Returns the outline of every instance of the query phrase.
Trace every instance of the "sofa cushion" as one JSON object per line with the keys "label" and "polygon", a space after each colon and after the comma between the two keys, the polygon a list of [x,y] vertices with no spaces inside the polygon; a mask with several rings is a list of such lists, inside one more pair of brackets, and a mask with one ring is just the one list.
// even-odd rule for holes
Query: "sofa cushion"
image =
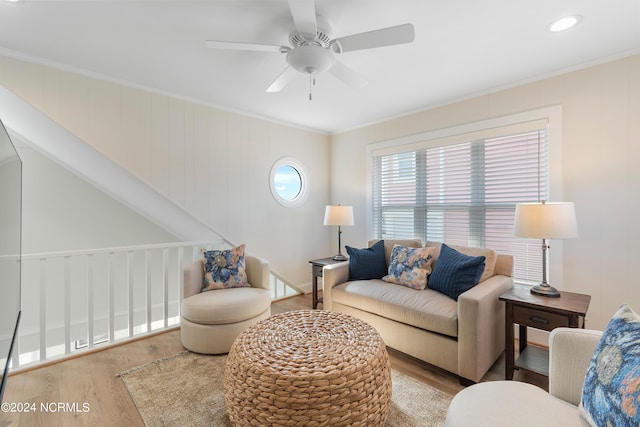
{"label": "sofa cushion", "polygon": [[602,426],[606,425],[617,426],[640,426],[640,316],[626,305],[621,305],[613,316],[602,335],[590,362],[584,381],[580,406],[581,413],[592,426]]}
{"label": "sofa cushion", "polygon": [[[485,256],[485,268],[479,282],[482,282],[495,274],[495,268],[497,261],[497,254],[495,250],[484,248],[476,248],[456,245],[448,244],[448,246],[466,255],[473,256]],[[432,247],[436,248],[434,267],[437,262],[441,248],[442,243],[428,241],[425,247]]]}
{"label": "sofa cushion", "polygon": [[429,281],[429,287],[437,291],[441,292],[457,301],[459,295],[477,285],[484,270],[485,256],[472,257],[459,252],[443,243],[441,247],[440,255]]}
{"label": "sofa cushion", "polygon": [[271,301],[270,291],[260,288],[245,287],[239,288],[220,289],[215,292],[203,292],[184,299],[181,305],[181,312],[183,317],[195,323],[204,324],[227,324],[240,322],[254,317],[262,313],[270,307]]}
{"label": "sofa cushion", "polygon": [[450,298],[436,291],[428,289],[420,291],[375,279],[362,281],[351,281],[335,286],[332,290],[332,299],[336,303],[362,310],[406,324],[452,337],[457,337],[458,326],[457,315],[457,303]]}
{"label": "sofa cushion", "polygon": [[391,283],[403,285],[418,290],[422,290],[426,288],[428,275],[431,274],[432,268],[433,256],[435,252],[435,248],[412,248],[399,245],[395,245],[392,252],[391,259],[388,271],[389,274],[382,277],[382,280]]}
{"label": "sofa cushion", "polygon": [[353,248],[349,246],[345,246],[346,250],[349,255],[349,274],[350,280],[380,279],[387,274],[387,268],[385,260],[384,245],[384,241],[380,240],[369,248],[361,249]]}
{"label": "sofa cushion", "polygon": [[[409,247],[418,248],[422,247],[422,241],[415,239],[393,239],[391,240],[384,240],[385,258],[386,264],[386,268],[388,268],[390,264],[392,250],[395,245],[400,245]],[[368,242],[368,246],[371,246],[380,240],[372,240]]]}
{"label": "sofa cushion", "polygon": [[202,291],[240,287],[249,287],[245,267],[245,259],[244,255],[245,245],[243,244],[238,247],[226,250],[213,250],[204,252],[205,263],[204,264],[204,285]]}

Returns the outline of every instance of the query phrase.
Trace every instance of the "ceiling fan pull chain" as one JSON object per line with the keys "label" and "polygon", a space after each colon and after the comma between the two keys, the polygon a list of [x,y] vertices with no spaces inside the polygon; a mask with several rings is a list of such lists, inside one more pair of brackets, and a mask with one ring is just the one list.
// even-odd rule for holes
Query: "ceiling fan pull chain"
{"label": "ceiling fan pull chain", "polygon": [[[312,75],[313,74],[309,73],[309,101],[313,100],[312,99]],[[315,79],[313,76],[313,84],[315,84]]]}

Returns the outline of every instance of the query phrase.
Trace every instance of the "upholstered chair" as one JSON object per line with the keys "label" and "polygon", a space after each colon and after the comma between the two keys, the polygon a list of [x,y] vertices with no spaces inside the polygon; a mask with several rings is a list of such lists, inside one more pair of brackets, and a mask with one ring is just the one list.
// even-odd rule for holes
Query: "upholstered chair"
{"label": "upholstered chair", "polygon": [[453,399],[448,409],[446,420],[446,427],[460,427],[563,426],[589,427],[587,421],[579,415],[578,406],[580,402],[583,383],[589,363],[601,336],[601,331],[562,327],[552,330],[549,339],[549,392],[531,384],[510,380],[481,382],[460,391]]}
{"label": "upholstered chair", "polygon": [[271,303],[269,273],[269,265],[266,260],[256,257],[245,255],[247,280],[251,286],[234,288],[219,289],[202,292],[204,284],[204,259],[195,261],[184,269],[184,286],[183,299],[181,305],[181,340],[184,347],[193,352],[207,354],[215,354],[228,353],[235,338],[249,326],[258,321],[269,317],[271,313]]}

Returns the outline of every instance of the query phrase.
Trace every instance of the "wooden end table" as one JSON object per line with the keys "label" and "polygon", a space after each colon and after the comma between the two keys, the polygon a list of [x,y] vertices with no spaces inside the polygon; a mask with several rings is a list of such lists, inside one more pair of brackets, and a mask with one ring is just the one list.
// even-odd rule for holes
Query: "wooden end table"
{"label": "wooden end table", "polygon": [[[530,294],[530,287],[523,285],[515,285],[512,289],[500,296],[499,300],[505,302],[505,356],[506,362],[505,377],[508,381],[513,379],[514,369],[523,369],[547,376],[549,359],[548,350],[534,346],[527,346],[527,327],[550,331],[558,327],[584,328],[586,313],[592,296],[582,294],[562,291],[560,297],[547,297]],[[515,339],[514,328],[515,323],[519,325],[519,344],[520,356],[516,362],[514,343]]]}
{"label": "wooden end table", "polygon": [[345,261],[337,261],[330,257],[312,260],[308,262],[312,264],[312,308],[317,309],[318,303],[322,303],[323,299],[318,297],[318,288],[317,279],[323,277],[323,267],[329,265]]}

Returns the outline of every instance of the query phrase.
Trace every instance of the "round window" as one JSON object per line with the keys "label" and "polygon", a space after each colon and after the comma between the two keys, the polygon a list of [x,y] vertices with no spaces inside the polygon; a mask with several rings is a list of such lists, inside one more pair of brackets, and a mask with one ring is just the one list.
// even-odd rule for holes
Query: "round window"
{"label": "round window", "polygon": [[291,158],[284,158],[277,161],[273,166],[271,171],[270,182],[271,190],[274,197],[278,202],[285,206],[290,207],[296,206],[302,203],[305,197],[307,185],[303,167],[301,163]]}

